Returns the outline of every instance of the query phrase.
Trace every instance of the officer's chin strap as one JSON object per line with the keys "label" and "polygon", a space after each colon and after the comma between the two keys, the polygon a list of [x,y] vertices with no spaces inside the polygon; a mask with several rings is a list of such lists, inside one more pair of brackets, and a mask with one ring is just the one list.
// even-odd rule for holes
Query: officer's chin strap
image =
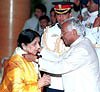
{"label": "officer's chin strap", "polygon": [[57,23],[59,24],[57,24],[60,29],[61,29],[61,24]]}

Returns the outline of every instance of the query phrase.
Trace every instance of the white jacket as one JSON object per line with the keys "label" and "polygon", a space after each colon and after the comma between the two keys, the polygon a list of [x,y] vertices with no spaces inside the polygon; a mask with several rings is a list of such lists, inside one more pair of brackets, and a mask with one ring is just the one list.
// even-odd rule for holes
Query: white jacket
{"label": "white jacket", "polygon": [[[100,83],[99,68],[99,64],[96,52],[91,43],[87,38],[81,37],[77,39],[70,47],[69,51],[65,53],[60,57],[58,62],[57,63],[51,62],[47,62],[42,60],[41,62],[41,60],[39,61],[41,70],[45,70],[44,71],[56,74],[62,74],[63,83],[65,92],[100,92]],[[60,61],[62,62],[59,62]]]}

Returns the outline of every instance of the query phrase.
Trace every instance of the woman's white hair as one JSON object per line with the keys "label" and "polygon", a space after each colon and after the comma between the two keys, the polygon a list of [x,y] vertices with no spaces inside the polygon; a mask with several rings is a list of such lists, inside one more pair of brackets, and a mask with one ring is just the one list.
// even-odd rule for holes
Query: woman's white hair
{"label": "woman's white hair", "polygon": [[68,19],[63,22],[64,24],[66,21],[67,25],[67,29],[68,31],[72,31],[74,28],[76,30],[78,35],[83,35],[84,37],[86,33],[85,32],[85,28],[82,24],[80,20],[74,17],[72,17]]}

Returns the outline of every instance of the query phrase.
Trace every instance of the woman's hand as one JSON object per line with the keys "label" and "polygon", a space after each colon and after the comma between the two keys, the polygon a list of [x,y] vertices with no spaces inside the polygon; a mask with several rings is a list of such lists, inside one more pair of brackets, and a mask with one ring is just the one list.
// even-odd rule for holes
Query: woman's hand
{"label": "woman's hand", "polygon": [[43,88],[42,87],[50,84],[51,80],[50,76],[45,74],[42,75],[44,76],[40,78],[38,82],[38,83],[39,88]]}

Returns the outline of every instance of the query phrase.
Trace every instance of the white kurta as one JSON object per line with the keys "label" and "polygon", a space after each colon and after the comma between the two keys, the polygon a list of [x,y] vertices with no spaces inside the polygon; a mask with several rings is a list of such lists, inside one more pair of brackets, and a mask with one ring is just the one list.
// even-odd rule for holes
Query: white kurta
{"label": "white kurta", "polygon": [[47,62],[40,59],[40,62],[39,60],[41,70],[45,70],[44,71],[56,74],[62,74],[63,83],[65,92],[100,92],[100,83],[99,68],[99,64],[96,52],[91,43],[87,38],[81,37],[75,41],[70,47],[69,51],[65,53],[60,57],[58,62],[53,63],[51,62]]}

